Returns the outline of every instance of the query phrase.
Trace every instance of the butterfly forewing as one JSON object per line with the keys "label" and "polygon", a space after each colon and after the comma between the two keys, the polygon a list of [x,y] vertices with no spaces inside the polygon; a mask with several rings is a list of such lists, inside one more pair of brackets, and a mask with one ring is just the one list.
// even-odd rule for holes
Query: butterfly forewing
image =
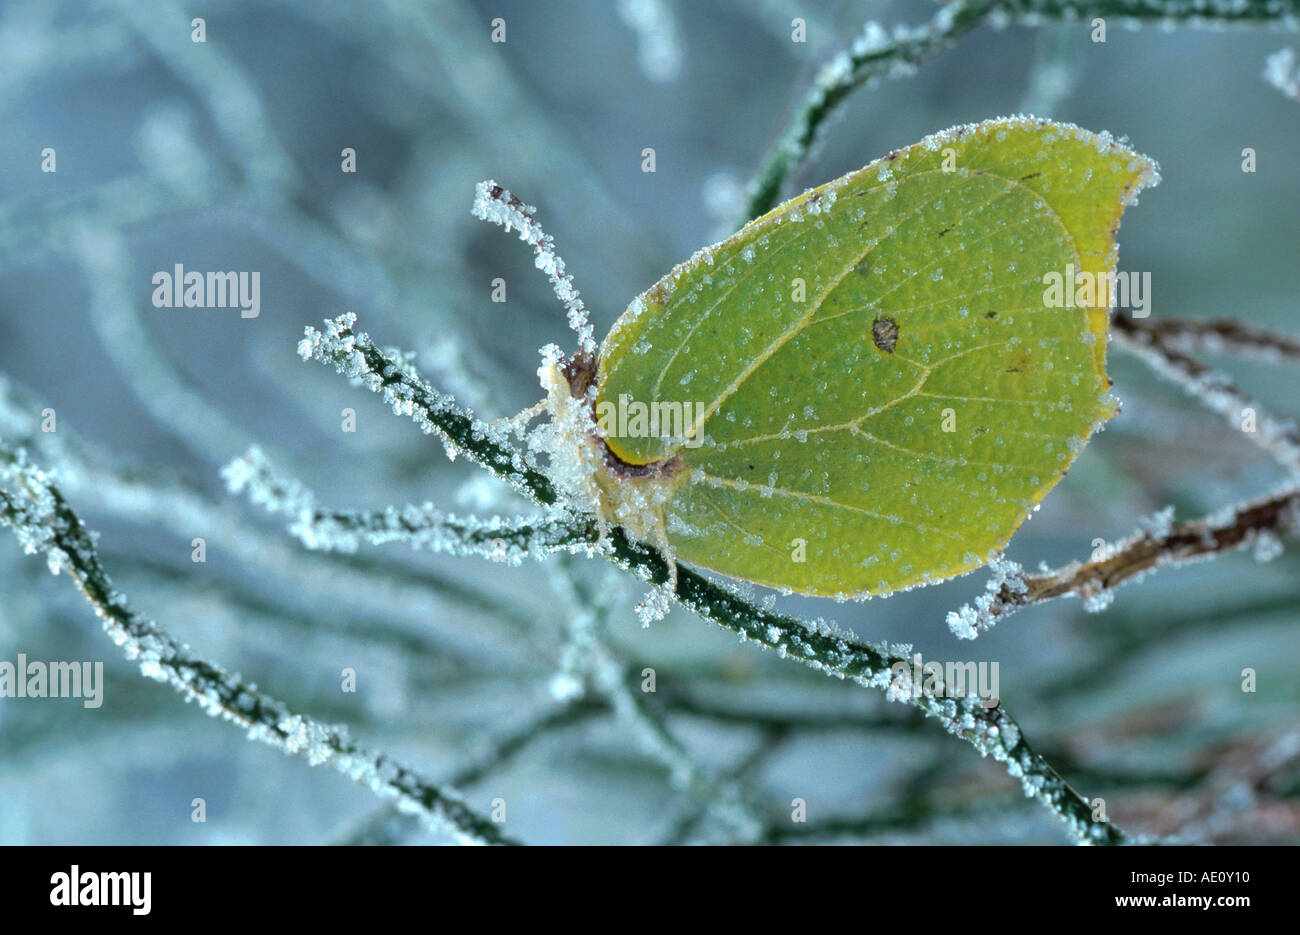
{"label": "butterfly forewing", "polygon": [[1065,471],[1092,431],[1115,411],[1104,368],[1106,309],[1047,303],[1044,276],[1113,271],[1114,235],[1122,209],[1140,185],[1154,178],[1154,165],[1111,140],[1070,127],[1030,120],[1003,120],[947,131],[794,199],[677,268],[632,305],[602,347],[597,401],[684,405],[698,434],[687,444],[678,432],[611,433],[607,443],[618,456],[638,464],[677,456],[688,472],[665,509],[668,537],[680,560],[752,581],[823,596],[883,593],[976,568],[997,551]]}

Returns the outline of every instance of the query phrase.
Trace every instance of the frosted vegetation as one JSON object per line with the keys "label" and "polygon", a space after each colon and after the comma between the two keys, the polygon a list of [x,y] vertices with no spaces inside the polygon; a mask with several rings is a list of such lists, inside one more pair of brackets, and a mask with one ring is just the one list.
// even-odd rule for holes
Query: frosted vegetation
{"label": "frosted vegetation", "polygon": [[[180,805],[153,818],[155,840],[528,843],[533,842],[1059,842],[1300,841],[1295,679],[1295,561],[1284,545],[1300,523],[1300,434],[1242,383],[1239,358],[1295,368],[1297,338],[1209,305],[1114,322],[1112,348],[1129,423],[1119,419],[980,581],[970,578],[871,604],[809,603],[701,574],[594,510],[592,466],[577,454],[589,415],[562,392],[527,410],[565,361],[596,353],[598,335],[577,285],[616,309],[686,253],[654,247],[634,211],[530,85],[524,13],[498,48],[474,5],[439,1],[407,19],[288,4],[321,41],[381,50],[388,79],[420,96],[420,105],[367,101],[410,140],[410,165],[384,184],[352,178],[319,210],[309,210],[318,167],[283,129],[268,88],[217,30],[199,56],[170,30],[189,15],[121,1],[99,20],[65,24],[53,3],[12,3],[0,21],[8,97],[63,69],[86,81],[110,66],[163,69],[181,96],[148,109],[132,141],[145,169],[39,201],[9,193],[0,227],[8,267],[56,256],[85,274],[87,330],[122,385],[109,390],[5,357],[22,380],[0,375],[0,519],[19,544],[0,553],[2,660],[24,651],[76,658],[105,652],[85,631],[87,602],[120,652],[99,720],[37,705],[0,707],[0,831],[8,841],[125,840],[113,791],[144,771]],[[788,49],[791,74],[817,60],[809,90],[758,167],[741,220],[763,213],[801,183],[833,177],[837,140],[876,152],[834,116],[882,78],[921,77],[928,61],[1015,25],[1016,41],[1038,42],[1024,95],[1044,117],[1081,88],[1078,46],[1095,16],[1135,43],[1123,26],[1297,28],[1294,0],[953,0],[916,25],[838,23],[839,13],[808,12],[820,42]],[[269,302],[246,352],[236,329],[189,337],[193,361],[212,351],[212,370],[172,352],[136,288],[160,255],[138,236],[192,217],[235,223],[304,280],[300,292]],[[645,83],[668,89],[691,80],[695,13],[670,0],[620,0],[611,14]],[[930,656],[1004,661],[1000,704],[921,691],[897,674],[922,648]],[[288,756],[342,773],[368,792],[351,798],[298,763],[274,763],[202,726],[171,696],[138,688],[139,674]],[[485,283],[520,259],[471,215],[523,240],[546,294],[511,274],[509,314],[533,316],[526,330],[490,313]],[[88,396],[129,393],[165,440],[134,456],[130,432],[100,431]],[[37,821],[52,807],[39,779],[67,772],[95,790],[75,832]],[[1250,69],[1261,100],[1296,94],[1294,54],[1283,49]],[[733,14],[789,43],[786,4],[757,2]],[[734,183],[714,166],[692,212],[735,208]],[[509,137],[492,159],[453,133],[450,123]],[[541,221],[560,223],[572,274]],[[345,406],[364,428],[340,437],[336,413]],[[186,802],[208,799],[211,824],[194,824]],[[1244,669],[1259,670],[1259,690],[1240,691]],[[340,693],[339,673],[352,670],[361,688]],[[1232,470],[1208,464],[1230,446]],[[238,366],[240,392],[220,397]],[[212,554],[193,560],[196,536]]]}

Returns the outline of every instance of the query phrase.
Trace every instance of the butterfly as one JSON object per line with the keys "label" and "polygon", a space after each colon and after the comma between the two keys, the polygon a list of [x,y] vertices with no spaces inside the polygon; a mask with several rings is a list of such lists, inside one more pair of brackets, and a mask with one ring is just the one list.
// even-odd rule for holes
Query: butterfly
{"label": "butterfly", "polygon": [[1018,116],[952,128],[793,198],[678,266],[631,302],[598,349],[543,369],[552,415],[569,424],[594,512],[678,562],[795,593],[846,598],[884,594],[974,570],[994,557],[1069,467],[1093,432],[1118,411],[1104,364],[1112,289],[1061,290],[1063,277],[1114,284],[1119,217],[1141,189],[1159,181],[1157,165],[1117,140],[1062,123]]}

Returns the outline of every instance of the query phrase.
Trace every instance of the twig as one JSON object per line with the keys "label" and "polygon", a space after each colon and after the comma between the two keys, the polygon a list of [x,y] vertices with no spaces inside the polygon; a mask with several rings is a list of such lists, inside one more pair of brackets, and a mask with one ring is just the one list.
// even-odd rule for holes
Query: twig
{"label": "twig", "polygon": [[437,393],[417,371],[408,356],[394,349],[382,351],[366,334],[354,331],[356,315],[348,313],[326,322],[324,332],[308,327],[297,351],[303,359],[330,363],[344,376],[382,396],[396,414],[408,416],[426,434],[438,434],[444,441],[450,458],[462,453],[507,482],[518,491],[544,505],[556,505],[557,494],[549,478],[527,462],[520,452],[508,444],[504,435],[459,406],[449,397]]}
{"label": "twig", "polygon": [[1082,664],[1045,679],[1034,686],[1034,696],[1042,699],[1045,711],[1066,713],[1086,704],[1122,676],[1125,667],[1144,654],[1164,654],[1179,644],[1221,634],[1230,626],[1234,633],[1250,628],[1285,628],[1293,626],[1293,612],[1297,602],[1295,588],[1289,588],[1276,597],[1244,602],[1211,603],[1195,614],[1185,612],[1159,616],[1147,612],[1118,609],[1091,622],[1089,634],[1098,637],[1103,646]]}
{"label": "twig", "polygon": [[609,644],[606,632],[609,598],[594,595],[565,560],[562,581],[574,607],[569,622],[571,659],[566,661],[570,676],[585,676],[622,720],[633,729],[643,748],[668,769],[670,780],[675,787],[686,791],[732,825],[742,842],[751,842],[762,832],[763,822],[759,811],[735,783],[717,779],[699,763],[671,732],[660,713],[652,709],[643,694],[629,686],[626,667]]}
{"label": "twig", "polygon": [[43,553],[52,572],[68,574],[99,616],[108,635],[141,670],[146,677],[165,682],[188,701],[195,701],[206,714],[229,720],[246,729],[249,737],[318,765],[327,765],[417,814],[435,831],[449,833],[464,843],[505,844],[516,843],[502,834],[498,826],[474,813],[453,791],[434,785],[386,755],[367,751],[351,740],[344,727],[326,725],[290,711],[283,703],[190,651],[154,622],[131,609],[123,595],[115,589],[100,562],[92,535],[47,475],[29,463],[23,453],[0,443],[0,522],[11,527],[28,554]]}
{"label": "twig", "polygon": [[[763,728],[761,736],[751,749],[742,759],[727,770],[724,779],[735,784],[748,782],[752,776],[780,747],[788,737],[789,729],[783,726],[770,725]],[[687,843],[696,830],[709,814],[707,810],[696,804],[677,818],[661,842],[662,846],[675,846]],[[763,835],[770,834],[770,828]]]}
{"label": "twig", "polygon": [[638,64],[642,73],[648,80],[658,83],[671,83],[680,77],[683,55],[679,37],[677,19],[672,6],[665,0],[619,0],[617,7],[618,15],[635,37]]}
{"label": "twig", "polygon": [[[196,585],[194,571],[133,554],[126,548],[100,548],[100,558],[107,564],[130,568],[128,580],[149,584],[149,593],[178,613],[208,617],[208,626],[228,620],[247,626],[247,640],[255,645],[259,639],[266,639],[266,651],[271,654],[277,641],[290,640],[305,658],[304,650],[311,642],[347,640],[382,651],[408,669],[414,679],[427,677],[486,678],[490,676],[482,661],[462,649],[449,647],[432,627],[420,629],[394,626],[379,617],[344,615],[336,618],[317,612],[304,611],[241,588],[236,584],[219,580]],[[493,672],[517,679],[536,671],[527,667],[517,668],[499,659]]]}
{"label": "twig", "polygon": [[1274,362],[1300,362],[1300,337],[1250,326],[1234,319],[1205,319],[1201,320],[1170,318],[1148,319],[1134,319],[1126,317],[1122,325],[1136,337],[1150,335],[1165,347],[1182,353],[1231,354]]}
{"label": "twig", "polygon": [[130,386],[141,406],[197,453],[220,460],[249,445],[252,438],[247,431],[210,402],[166,360],[139,314],[139,305],[132,292],[133,265],[125,240],[117,228],[84,226],[73,235],[72,249],[83,267],[90,290],[89,313],[92,324],[109,356]]}
{"label": "twig", "polygon": [[1284,786],[1300,764],[1300,728],[1291,727],[1271,737],[1251,738],[1228,753],[1206,778],[1202,788],[1192,795],[1177,800],[1158,817],[1157,823],[1174,830],[1180,836],[1194,841],[1219,840],[1236,828],[1244,811],[1261,808],[1260,799],[1275,797],[1280,802]]}
{"label": "twig", "polygon": [[1053,116],[1072,91],[1078,80],[1084,44],[1079,41],[1072,25],[1060,23],[1043,26],[1036,37],[1034,62],[1026,82],[1028,86],[1022,97],[1021,111],[1045,118]]}
{"label": "twig", "polygon": [[535,220],[535,207],[525,204],[507,190],[490,180],[478,184],[472,208],[473,215],[502,227],[507,232],[517,229],[519,238],[534,249],[536,267],[546,274],[556,296],[565,308],[569,325],[578,337],[579,352],[594,357],[597,350],[592,326],[572,278],[566,271],[564,261],[556,252],[553,240]]}
{"label": "twig", "polygon": [[1091,611],[1108,606],[1115,588],[1158,569],[1175,567],[1254,544],[1268,558],[1277,550],[1279,536],[1295,533],[1300,526],[1300,488],[1289,486],[1268,497],[1195,520],[1170,524],[1166,515],[1127,540],[1111,546],[1086,564],[1076,561],[1049,572],[1019,575],[996,585],[974,603],[948,615],[949,625],[956,635],[970,639],[1019,609],[1060,597],[1079,597]]}
{"label": "twig", "polygon": [[980,24],[995,5],[994,0],[953,0],[938,10],[928,23],[915,29],[899,28],[891,38],[877,22],[869,22],[850,48],[842,52],[822,68],[782,135],[756,174],[741,224],[765,214],[778,203],[787,178],[812,146],[822,125],[844,99],[857,87],[883,75],[907,74],[919,64],[948,48],[967,32]]}
{"label": "twig", "polygon": [[[426,107],[449,113],[466,126],[508,127],[511,148],[520,153],[546,153],[545,160],[527,160],[519,167],[536,185],[548,184],[553,197],[579,197],[603,223],[583,225],[574,232],[591,251],[604,250],[613,262],[622,262],[646,247],[644,235],[628,217],[626,204],[615,195],[608,181],[575,143],[575,137],[555,122],[535,88],[500,54],[501,46],[489,41],[479,10],[465,0],[428,0],[414,5],[403,0],[385,0],[373,10],[346,5],[323,4],[315,0],[290,0],[296,15],[325,29],[342,42],[385,49],[385,66],[403,81],[402,94]],[[419,148],[442,154],[460,141],[444,132],[438,122],[417,120],[413,132],[427,140]],[[434,166],[411,160],[420,171],[406,176],[405,185],[425,193],[435,181],[427,173],[446,176],[446,159]],[[430,199],[448,204],[451,199]]]}
{"label": "twig", "polygon": [[1300,22],[1300,0],[1071,0],[950,0],[922,27],[897,27],[892,37],[878,24],[870,21],[852,46],[823,68],[755,176],[742,224],[763,215],[778,203],[787,178],[805,156],[828,118],[854,89],[883,75],[911,74],[915,67],[952,46],[961,37],[987,20],[999,24],[1012,20],[1034,26],[1046,22],[1087,20],[1095,17],[1197,27],[1271,25],[1294,30]]}
{"label": "twig", "polygon": [[1161,375],[1178,384],[1208,408],[1218,413],[1235,428],[1242,429],[1249,410],[1253,415],[1253,426],[1241,433],[1269,454],[1294,477],[1300,477],[1300,436],[1294,424],[1276,419],[1242,391],[1227,377],[1176,348],[1173,343],[1160,328],[1141,326],[1128,316],[1115,314],[1112,318],[1112,334],[1117,345],[1136,355]]}
{"label": "twig", "polygon": [[[685,606],[736,634],[835,677],[849,679],[861,685],[883,691],[889,699],[903,701],[940,720],[949,732],[967,741],[981,753],[1003,763],[1009,774],[1020,780],[1025,794],[1039,800],[1060,818],[1071,835],[1080,842],[1107,844],[1134,843],[1134,839],[1112,824],[1092,821],[1090,805],[1030,747],[1015,721],[1001,708],[986,708],[972,696],[949,697],[946,686],[932,695],[890,691],[898,678],[895,666],[907,664],[908,646],[888,647],[863,643],[823,622],[809,622],[758,608],[733,591],[681,567],[676,596]],[[628,567],[650,572],[653,580],[666,581],[668,572],[659,556],[642,545],[630,542],[619,529],[615,534],[615,557],[626,562]]]}
{"label": "twig", "polygon": [[[506,765],[527,747],[549,734],[581,722],[606,710],[604,705],[581,699],[562,703],[493,740],[483,752],[448,777],[447,783],[457,788],[466,788],[480,781],[492,772]],[[412,837],[417,827],[414,819],[391,806],[383,806],[358,821],[333,843],[343,846],[368,846],[401,844]]]}
{"label": "twig", "polygon": [[999,6],[1005,13],[1018,17],[1031,24],[1044,20],[1081,20],[1093,17],[1111,18],[1129,22],[1216,29],[1226,26],[1274,26],[1292,31],[1297,28],[1296,16],[1300,14],[1300,0],[1001,0]]}
{"label": "twig", "polygon": [[780,844],[794,841],[815,842],[842,840],[863,840],[894,832],[909,830],[944,821],[963,820],[970,821],[986,818],[1003,818],[1017,807],[1015,801],[1004,797],[995,797],[971,803],[966,803],[941,813],[935,813],[927,802],[913,799],[879,813],[837,816],[814,822],[802,823],[784,823],[772,829],[765,843]]}
{"label": "twig", "polygon": [[661,690],[663,705],[673,713],[704,719],[725,725],[783,732],[798,731],[818,732],[855,731],[915,735],[916,729],[925,722],[919,713],[909,711],[904,717],[893,714],[865,714],[853,712],[811,712],[782,710],[758,710],[717,703],[677,689],[666,693]]}
{"label": "twig", "polygon": [[259,448],[254,447],[221,470],[231,494],[247,492],[253,502],[262,506],[269,512],[294,519],[288,530],[309,549],[322,551],[355,552],[362,541],[377,546],[399,541],[414,548],[460,555],[479,555],[516,566],[525,555],[539,558],[556,551],[577,548],[589,550],[591,541],[569,524],[546,516],[483,519],[442,513],[430,503],[385,508],[377,511],[329,510],[317,508],[315,495],[298,481],[275,472]]}
{"label": "twig", "polygon": [[381,606],[388,617],[404,618],[407,633],[429,639],[428,619],[436,616],[445,622],[435,635],[444,645],[455,640],[449,625],[463,616],[446,612],[450,606],[472,610],[475,619],[458,637],[461,647],[482,645],[482,627],[500,619],[507,624],[505,645],[514,646],[535,630],[533,613],[486,591],[484,584],[472,589],[455,578],[423,569],[406,569],[392,562],[373,562],[363,557],[344,558],[328,553],[305,553],[288,545],[282,537],[268,534],[181,476],[155,466],[129,463],[113,457],[81,437],[60,418],[58,432],[40,432],[38,415],[47,405],[15,386],[0,373],[0,438],[26,448],[44,463],[58,464],[62,489],[80,502],[141,522],[155,522],[188,543],[196,533],[227,550],[245,564],[288,579],[310,582],[296,595],[320,614],[342,608],[368,615]]}
{"label": "twig", "polygon": [[146,6],[127,0],[113,0],[113,10],[179,80],[188,85],[204,103],[214,126],[225,139],[230,157],[238,162],[249,185],[266,196],[281,199],[299,189],[301,180],[292,158],[273,130],[274,123],[265,112],[263,99],[236,59],[226,55],[218,41],[211,39],[204,44],[203,55],[190,54],[189,43],[178,43],[172,24],[189,22],[184,7],[161,0]]}

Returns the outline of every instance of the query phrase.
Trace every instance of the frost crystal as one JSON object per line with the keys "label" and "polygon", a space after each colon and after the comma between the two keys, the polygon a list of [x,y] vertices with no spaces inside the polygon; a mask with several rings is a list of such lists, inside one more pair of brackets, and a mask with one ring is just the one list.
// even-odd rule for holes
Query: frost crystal
{"label": "frost crystal", "polygon": [[1262,531],[1255,536],[1252,545],[1253,558],[1258,562],[1265,563],[1271,561],[1281,555],[1284,550],[1281,540],[1276,534],[1269,531]]}
{"label": "frost crystal", "polygon": [[671,608],[671,601],[674,595],[674,589],[670,581],[650,589],[636,605],[635,612],[638,619],[643,627],[648,627],[653,623],[663,619],[667,616]]}
{"label": "frost crystal", "polygon": [[232,495],[247,492],[251,500],[271,513],[291,518],[289,532],[311,550],[354,553],[363,541],[376,546],[400,541],[416,549],[460,555],[479,555],[504,564],[517,565],[525,555],[542,556],[557,549],[586,549],[587,543],[573,533],[570,515],[554,513],[507,519],[497,516],[487,519],[443,513],[430,504],[393,506],[370,512],[344,510],[328,511],[317,507],[315,495],[296,480],[277,474],[259,448],[255,447],[221,470]]}
{"label": "frost crystal", "polygon": [[571,277],[565,270],[565,264],[555,251],[553,240],[534,219],[535,208],[525,204],[493,181],[489,180],[478,184],[472,210],[474,216],[498,225],[506,231],[517,230],[521,240],[534,248],[536,267],[546,274],[557,297],[566,308],[568,323],[578,336],[580,350],[594,355],[596,351],[593,329],[588,319],[587,312]]}
{"label": "frost crystal", "polygon": [[1263,76],[1268,83],[1292,99],[1300,102],[1300,69],[1297,65],[1297,56],[1292,48],[1283,48],[1267,58]]}
{"label": "frost crystal", "polygon": [[982,632],[992,628],[1007,607],[1006,596],[1013,597],[1027,593],[1023,566],[998,555],[989,564],[992,575],[986,585],[985,593],[976,598],[973,604],[968,604],[947,615],[947,623],[951,632],[960,639],[974,639]]}
{"label": "frost crystal", "polygon": [[1171,504],[1152,516],[1140,518],[1138,522],[1139,528],[1147,535],[1152,538],[1163,538],[1169,535],[1173,527],[1174,508]]}

